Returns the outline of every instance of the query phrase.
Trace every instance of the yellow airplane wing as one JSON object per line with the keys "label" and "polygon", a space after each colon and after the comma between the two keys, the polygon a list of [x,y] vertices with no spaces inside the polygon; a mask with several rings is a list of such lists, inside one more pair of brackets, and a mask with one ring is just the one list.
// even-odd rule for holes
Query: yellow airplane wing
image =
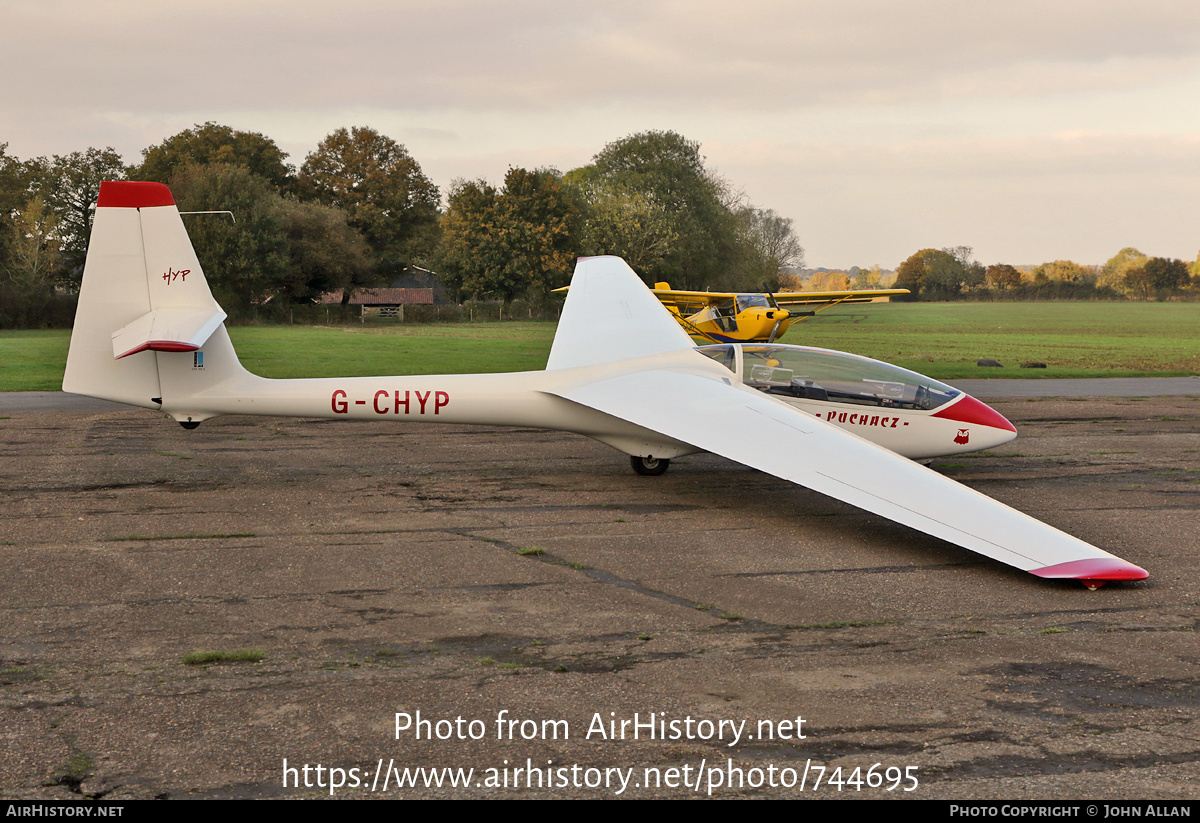
{"label": "yellow airplane wing", "polygon": [[666,306],[701,308],[718,303],[735,299],[739,293],[706,292],[688,291],[671,289],[666,283],[655,283],[655,288],[650,291]]}
{"label": "yellow airplane wing", "polygon": [[[694,311],[720,302],[733,300],[741,294],[746,294],[751,292],[735,293],[688,291],[671,289],[667,283],[659,282],[651,291],[666,307],[681,309],[686,308]],[[555,293],[568,293],[569,286],[552,290]]]}
{"label": "yellow airplane wing", "polygon": [[[838,304],[870,302],[878,298],[910,294],[909,289],[875,289],[871,290],[856,290],[813,292],[775,292],[770,295],[781,309],[791,306],[815,306],[815,312]],[[694,310],[739,297],[740,293],[702,292],[677,290],[669,288],[666,283],[657,283],[652,291],[666,306]]]}
{"label": "yellow airplane wing", "polygon": [[[779,308],[786,308],[792,306],[814,306],[814,313],[839,304],[871,302],[879,298],[910,294],[909,289],[874,289],[870,290],[855,290],[812,292],[773,292],[771,296]],[[689,314],[711,305],[733,300],[747,293],[727,292],[689,291],[672,289],[666,282],[658,282],[651,291],[668,308]],[[567,292],[567,286],[553,291],[557,293]]]}
{"label": "yellow airplane wing", "polygon": [[903,295],[911,293],[908,289],[878,289],[874,290],[859,290],[816,292],[776,292],[772,295],[779,306],[825,304],[869,302],[877,298]]}

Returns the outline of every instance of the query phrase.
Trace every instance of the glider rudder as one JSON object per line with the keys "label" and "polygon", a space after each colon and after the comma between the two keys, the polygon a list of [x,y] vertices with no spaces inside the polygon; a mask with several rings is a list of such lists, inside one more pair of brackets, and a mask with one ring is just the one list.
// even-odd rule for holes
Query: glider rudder
{"label": "glider rudder", "polygon": [[62,390],[153,409],[162,407],[159,352],[177,357],[197,352],[221,326],[226,316],[212,297],[169,188],[156,182],[102,182],[85,265]]}

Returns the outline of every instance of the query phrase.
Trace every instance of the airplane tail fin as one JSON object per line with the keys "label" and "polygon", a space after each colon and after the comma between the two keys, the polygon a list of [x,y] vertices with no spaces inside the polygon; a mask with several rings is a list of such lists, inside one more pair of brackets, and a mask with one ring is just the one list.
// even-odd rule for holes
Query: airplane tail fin
{"label": "airplane tail fin", "polygon": [[176,400],[242,371],[222,324],[226,316],[212,296],[169,189],[155,182],[105,182],[101,184],[63,383],[63,391],[154,409],[163,408],[164,392]]}

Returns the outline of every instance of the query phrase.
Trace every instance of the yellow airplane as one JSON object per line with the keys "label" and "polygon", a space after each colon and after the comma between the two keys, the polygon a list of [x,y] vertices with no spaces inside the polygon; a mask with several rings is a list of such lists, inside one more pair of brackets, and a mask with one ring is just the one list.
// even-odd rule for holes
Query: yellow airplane
{"label": "yellow airplane", "polygon": [[[773,342],[785,333],[792,323],[836,305],[869,302],[877,298],[908,294],[909,290],[899,289],[815,292],[757,293],[729,293],[682,291],[671,289],[667,282],[658,282],[652,290],[689,335],[719,342]],[[794,309],[796,307],[810,307],[808,311]]]}

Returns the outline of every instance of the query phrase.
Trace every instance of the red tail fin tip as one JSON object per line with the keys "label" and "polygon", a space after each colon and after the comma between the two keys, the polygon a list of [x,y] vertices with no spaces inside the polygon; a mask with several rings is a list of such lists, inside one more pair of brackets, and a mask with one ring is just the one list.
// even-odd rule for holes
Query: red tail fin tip
{"label": "red tail fin tip", "polygon": [[176,205],[168,186],[153,182],[102,181],[97,203],[97,207],[135,208]]}

